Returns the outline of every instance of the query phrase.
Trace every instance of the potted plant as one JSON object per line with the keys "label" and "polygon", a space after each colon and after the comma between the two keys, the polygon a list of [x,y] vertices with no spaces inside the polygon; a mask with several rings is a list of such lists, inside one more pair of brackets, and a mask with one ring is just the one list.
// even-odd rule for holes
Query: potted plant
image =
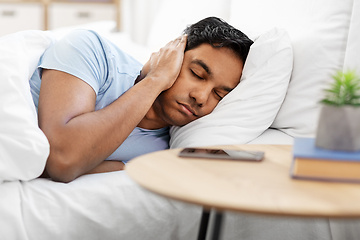
{"label": "potted plant", "polygon": [[346,151],[360,151],[360,78],[356,75],[355,71],[345,71],[347,72],[338,71],[333,77],[335,81],[333,83],[330,88],[325,90],[326,94],[325,99],[321,100],[322,106],[316,136],[316,146],[322,148],[333,150]]}

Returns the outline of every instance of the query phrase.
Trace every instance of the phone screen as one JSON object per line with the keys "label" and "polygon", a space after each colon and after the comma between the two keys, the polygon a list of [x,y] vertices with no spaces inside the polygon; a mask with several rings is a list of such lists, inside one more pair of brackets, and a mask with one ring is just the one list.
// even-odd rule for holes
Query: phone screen
{"label": "phone screen", "polygon": [[258,151],[250,151],[236,150],[218,149],[196,148],[185,148],[179,153],[179,157],[200,158],[222,159],[240,160],[251,161],[259,161],[263,160],[264,152]]}

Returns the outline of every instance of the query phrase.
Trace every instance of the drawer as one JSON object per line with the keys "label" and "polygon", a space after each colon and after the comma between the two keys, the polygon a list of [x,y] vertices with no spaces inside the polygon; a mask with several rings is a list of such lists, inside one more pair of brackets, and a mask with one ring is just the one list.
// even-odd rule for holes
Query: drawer
{"label": "drawer", "polygon": [[52,3],[49,7],[49,29],[54,29],[67,26],[78,25],[96,21],[112,20],[116,20],[116,7],[112,4],[88,3]]}
{"label": "drawer", "polygon": [[43,30],[44,24],[44,9],[41,3],[18,3],[14,4],[8,3],[0,3],[0,36],[2,36],[19,31],[26,30]]}

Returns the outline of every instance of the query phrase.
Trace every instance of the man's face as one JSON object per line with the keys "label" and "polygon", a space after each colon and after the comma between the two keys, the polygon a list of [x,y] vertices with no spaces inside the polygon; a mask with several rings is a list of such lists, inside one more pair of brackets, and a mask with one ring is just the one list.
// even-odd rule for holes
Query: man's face
{"label": "man's face", "polygon": [[177,79],[171,88],[161,93],[156,100],[154,105],[156,113],[166,122],[171,125],[178,126],[184,125],[196,119],[211,113],[221,99],[234,88],[236,87],[240,80],[243,66],[243,62],[229,49],[224,47],[220,48],[215,48],[208,44],[203,44],[198,47],[185,52],[184,58],[180,73]]}

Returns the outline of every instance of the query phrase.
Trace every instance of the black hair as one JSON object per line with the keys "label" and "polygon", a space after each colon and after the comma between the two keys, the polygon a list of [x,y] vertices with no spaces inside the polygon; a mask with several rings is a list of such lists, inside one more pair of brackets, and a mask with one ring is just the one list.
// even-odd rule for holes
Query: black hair
{"label": "black hair", "polygon": [[244,63],[246,59],[251,45],[252,45],[253,41],[247,37],[244,33],[230,25],[222,19],[215,17],[209,17],[187,27],[182,33],[188,35],[187,40],[187,45],[185,51],[193,49],[205,43],[209,44],[214,47],[217,48],[225,47],[231,49]]}

